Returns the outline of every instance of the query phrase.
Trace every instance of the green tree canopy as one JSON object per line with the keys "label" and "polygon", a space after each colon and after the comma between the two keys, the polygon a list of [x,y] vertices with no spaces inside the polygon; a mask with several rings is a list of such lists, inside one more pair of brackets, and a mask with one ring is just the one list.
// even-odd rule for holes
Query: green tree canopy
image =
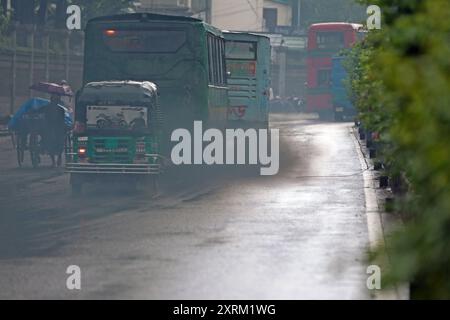
{"label": "green tree canopy", "polygon": [[372,0],[370,4],[378,4],[383,11],[382,30],[371,32],[363,44],[356,47],[352,54],[351,77],[354,100],[365,126],[380,133],[385,146],[382,151],[387,161],[389,175],[394,176],[401,174],[409,184],[409,191],[398,205],[398,210],[407,218],[405,228],[395,234],[389,243],[391,266],[384,279],[391,283],[412,282],[412,298],[450,299],[450,148],[449,144],[450,128],[450,2],[446,0],[423,1],[417,0]]}

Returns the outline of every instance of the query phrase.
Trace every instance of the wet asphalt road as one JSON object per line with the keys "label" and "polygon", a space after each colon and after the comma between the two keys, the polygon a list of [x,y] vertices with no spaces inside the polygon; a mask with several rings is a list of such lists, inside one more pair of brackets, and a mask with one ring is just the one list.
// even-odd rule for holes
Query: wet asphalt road
{"label": "wet asphalt road", "polygon": [[[74,199],[70,196],[67,177],[60,171],[44,168],[37,170],[17,168],[9,140],[1,138],[0,146],[0,299],[105,299],[351,299],[367,299],[371,296],[366,287],[366,251],[368,247],[367,223],[364,208],[364,194],[360,163],[350,133],[351,123],[322,123],[295,115],[274,115],[271,126],[281,128],[281,171],[276,177],[257,177],[251,174],[229,171],[200,177],[195,174],[182,174],[175,180],[162,184],[160,194],[143,191],[136,195],[130,195],[116,186],[90,186],[82,199]],[[66,287],[66,268],[70,265],[81,266],[81,291],[69,291]]]}

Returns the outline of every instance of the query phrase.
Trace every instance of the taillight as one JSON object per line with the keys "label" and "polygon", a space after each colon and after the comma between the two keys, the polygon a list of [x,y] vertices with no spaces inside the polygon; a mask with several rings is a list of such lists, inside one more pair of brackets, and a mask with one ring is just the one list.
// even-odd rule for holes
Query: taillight
{"label": "taillight", "polygon": [[117,31],[113,29],[109,29],[104,31],[105,35],[109,36],[111,37],[116,35],[117,33]]}
{"label": "taillight", "polygon": [[140,141],[136,142],[136,148],[135,146],[136,154],[145,154],[146,152],[146,145],[145,141]]}
{"label": "taillight", "polygon": [[145,163],[147,163],[146,156],[145,157],[146,151],[146,145],[145,141],[136,141],[135,148],[135,154],[134,163],[140,164]]}
{"label": "taillight", "polygon": [[87,148],[85,147],[79,147],[78,150],[78,156],[83,157],[85,157],[87,154]]}
{"label": "taillight", "polygon": [[251,62],[250,64],[249,62],[249,71],[250,75],[255,76],[256,74],[256,64],[255,62]]}

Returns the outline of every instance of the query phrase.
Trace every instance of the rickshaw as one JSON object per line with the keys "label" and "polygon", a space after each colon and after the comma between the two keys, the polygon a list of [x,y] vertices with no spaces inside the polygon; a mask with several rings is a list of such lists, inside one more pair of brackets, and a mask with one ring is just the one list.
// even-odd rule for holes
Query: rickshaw
{"label": "rickshaw", "polygon": [[[79,195],[82,191],[82,186],[86,183],[97,181],[128,183],[133,190],[140,181],[151,180],[155,185],[161,172],[164,160],[160,153],[162,138],[162,115],[158,101],[157,86],[150,82],[122,81],[104,81],[88,83],[77,93],[76,102],[75,123],[72,144],[66,156],[66,170],[70,175],[70,181],[73,195]],[[114,119],[120,113],[120,121],[113,121],[99,122],[99,119]]]}
{"label": "rickshaw", "polygon": [[[34,168],[38,167],[41,161],[40,155],[47,152],[41,142],[46,123],[44,114],[40,110],[51,102],[49,100],[41,98],[32,98],[23,104],[14,115],[8,123],[8,129],[12,134],[13,140],[13,144],[16,148],[18,165],[21,167],[23,165],[25,157],[25,151],[29,150],[31,163]],[[54,95],[73,97],[72,89],[64,81],[63,84],[59,84],[47,82],[40,82],[32,85],[30,89],[36,91]],[[73,123],[71,114],[69,109],[62,105],[58,106],[64,110],[64,119],[67,130],[66,141],[70,139],[70,132]]]}
{"label": "rickshaw", "polygon": [[[13,141],[17,155],[17,160],[19,167],[23,166],[25,159],[25,155],[26,151],[29,151],[31,163],[34,168],[38,167],[41,161],[41,155],[45,153],[45,151],[42,145],[42,134],[45,128],[45,119],[44,115],[40,110],[51,102],[49,100],[41,98],[32,98],[23,104],[10,120],[8,124],[8,128],[12,135]],[[70,113],[64,106],[60,106],[65,111],[65,122],[68,133],[66,140],[70,137],[69,132],[72,125],[72,121]]]}

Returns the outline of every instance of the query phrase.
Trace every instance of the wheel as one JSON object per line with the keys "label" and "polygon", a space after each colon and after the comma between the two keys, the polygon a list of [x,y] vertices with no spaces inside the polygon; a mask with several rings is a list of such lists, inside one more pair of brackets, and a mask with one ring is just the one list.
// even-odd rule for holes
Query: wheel
{"label": "wheel", "polygon": [[39,147],[38,136],[34,134],[33,133],[30,137],[30,144],[29,148],[30,152],[30,157],[33,168],[37,168],[39,166],[40,162],[40,156]]}
{"label": "wheel", "polygon": [[106,120],[100,119],[102,120],[98,120],[97,123],[97,127],[100,129],[104,129],[108,127],[108,122]]}
{"label": "wheel", "polygon": [[121,122],[120,120],[119,127],[122,129],[126,129],[128,126],[127,122],[122,120]]}

